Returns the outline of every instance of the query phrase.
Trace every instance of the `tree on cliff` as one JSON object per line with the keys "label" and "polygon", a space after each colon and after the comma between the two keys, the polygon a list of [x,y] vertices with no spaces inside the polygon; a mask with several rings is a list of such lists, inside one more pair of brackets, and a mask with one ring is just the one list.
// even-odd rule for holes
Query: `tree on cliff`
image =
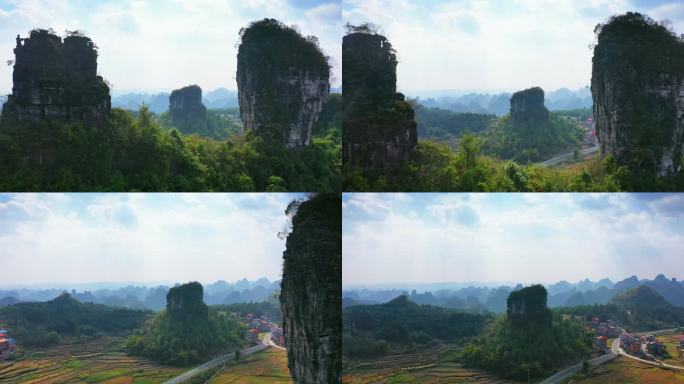
{"label": "tree on cliff", "polygon": [[286,248],[283,254],[283,271],[280,297],[283,314],[283,327],[288,350],[288,364],[294,381],[300,383],[331,383],[340,381],[341,373],[341,227],[341,200],[339,194],[317,194],[304,201],[294,201],[288,205],[286,212],[291,218],[291,232],[287,235]]}

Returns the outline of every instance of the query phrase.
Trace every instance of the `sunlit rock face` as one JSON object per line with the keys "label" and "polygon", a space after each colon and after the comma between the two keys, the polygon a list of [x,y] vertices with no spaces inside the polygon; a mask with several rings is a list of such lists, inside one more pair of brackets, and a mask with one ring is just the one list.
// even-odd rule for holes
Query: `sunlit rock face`
{"label": "sunlit rock face", "polygon": [[396,166],[406,160],[417,143],[417,127],[412,106],[406,102],[403,94],[396,92],[396,70],[397,64],[396,53],[387,38],[363,26],[357,27],[349,26],[350,31],[343,39],[343,102],[344,106],[343,117],[343,164],[359,166],[365,169],[382,169]]}
{"label": "sunlit rock face", "polygon": [[48,118],[59,118],[68,121],[84,120],[88,122],[99,124],[105,121],[111,109],[111,100],[109,87],[102,77],[97,75],[97,48],[92,40],[78,32],[71,32],[63,39],[49,30],[32,30],[28,38],[17,37],[16,42],[12,93],[3,107],[3,118],[14,119],[21,121],[36,121]]}
{"label": "sunlit rock face", "polygon": [[237,80],[240,115],[245,128],[270,141],[278,142],[289,148],[310,145],[313,128],[329,95],[330,87],[330,69],[327,58],[320,50],[317,39],[313,36],[303,37],[296,31],[273,19],[265,19],[252,24],[241,32],[242,40],[238,51]]}
{"label": "sunlit rock face", "polygon": [[658,175],[667,175],[681,170],[684,150],[684,44],[681,39],[665,27],[638,13],[628,13],[610,19],[608,23],[596,27],[598,40],[594,50],[591,89],[594,102],[593,110],[596,129],[602,157],[613,155],[619,163],[653,164]]}
{"label": "sunlit rock face", "polygon": [[283,270],[280,299],[283,316],[283,325],[288,354],[288,363],[294,382],[310,384],[317,383],[339,383],[341,379],[341,313],[342,309],[341,294],[341,202],[340,194],[320,194],[306,202],[289,204],[288,213],[294,214],[292,221],[292,230],[287,239],[285,251],[283,255]]}

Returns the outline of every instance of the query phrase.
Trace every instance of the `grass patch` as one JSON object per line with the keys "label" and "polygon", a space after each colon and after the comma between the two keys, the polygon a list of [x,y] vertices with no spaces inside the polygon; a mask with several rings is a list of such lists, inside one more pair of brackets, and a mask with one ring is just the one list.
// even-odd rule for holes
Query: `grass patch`
{"label": "grass patch", "polygon": [[390,384],[398,384],[411,383],[415,383],[416,381],[411,375],[402,373],[402,374],[397,375],[392,377],[388,379],[387,383]]}
{"label": "grass patch", "polygon": [[81,368],[86,365],[85,364],[84,362],[78,359],[71,359],[64,362],[62,363],[62,367],[66,368],[77,369]]}
{"label": "grass patch", "polygon": [[94,375],[93,376],[89,376],[86,380],[87,383],[96,383],[114,378],[124,375],[129,373],[129,370],[125,369],[116,369]]}

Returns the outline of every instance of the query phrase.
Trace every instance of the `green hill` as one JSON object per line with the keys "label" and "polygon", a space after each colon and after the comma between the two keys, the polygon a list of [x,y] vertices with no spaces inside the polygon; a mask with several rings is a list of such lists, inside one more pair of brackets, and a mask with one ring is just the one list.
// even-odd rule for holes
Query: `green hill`
{"label": "green hill", "polygon": [[29,346],[41,347],[76,341],[105,335],[127,333],[140,326],[151,314],[147,311],[133,310],[108,307],[104,305],[88,303],[82,303],[72,298],[67,292],[50,301],[42,302],[20,303],[0,308],[0,318],[10,329],[19,344]]}
{"label": "green hill", "polygon": [[418,346],[430,344],[436,340],[444,342],[459,342],[468,337],[478,334],[485,326],[490,317],[486,315],[474,314],[427,305],[419,305],[411,301],[405,296],[400,296],[386,304],[353,306],[343,309],[343,352],[347,357],[354,358],[380,355],[385,353],[405,351]]}
{"label": "green hill", "polygon": [[232,345],[239,343],[243,330],[241,325],[224,312],[208,308],[202,300],[203,294],[203,287],[198,283],[194,282],[172,288],[167,295],[167,308],[146,322],[136,335],[130,336],[125,345],[129,353],[150,358],[164,364],[187,366],[207,359],[213,355],[225,351]]}
{"label": "green hill", "polygon": [[616,319],[630,332],[635,332],[675,328],[684,326],[684,308],[674,306],[670,304],[660,295],[652,289],[643,285],[617,294],[608,304],[571,307],[572,308],[555,308],[553,312],[585,316],[585,318],[598,317],[602,319]]}

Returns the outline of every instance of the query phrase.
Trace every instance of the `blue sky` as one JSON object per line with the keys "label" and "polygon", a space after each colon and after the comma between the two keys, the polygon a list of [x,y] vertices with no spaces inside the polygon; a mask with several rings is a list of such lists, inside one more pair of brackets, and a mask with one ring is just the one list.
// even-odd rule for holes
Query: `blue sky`
{"label": "blue sky", "polygon": [[221,279],[228,281],[266,277],[272,280],[280,278],[285,243],[276,236],[290,225],[284,211],[290,201],[303,196],[296,194],[0,194],[0,261],[3,273],[0,286],[23,284],[114,282],[180,282],[193,280],[212,282]]}
{"label": "blue sky", "polygon": [[497,282],[548,283],[562,280],[577,281],[586,278],[597,280],[606,277],[617,281],[633,275],[653,279],[658,273],[684,280],[683,256],[684,242],[684,194],[497,194],[344,194],[343,199],[343,282],[344,286],[396,283],[475,282]]}
{"label": "blue sky", "polygon": [[114,85],[115,91],[136,90],[169,90],[196,83],[206,91],[221,87],[236,89],[235,79],[238,32],[250,22],[267,17],[276,18],[289,25],[297,25],[303,35],[316,35],[325,54],[332,58],[333,76],[339,85],[341,77],[341,38],[343,33],[340,2],[327,0],[0,0],[0,94],[11,93],[12,68],[5,65],[5,61],[14,59],[15,35],[26,36],[29,30],[37,27],[52,28],[61,33],[66,30],[82,29],[100,47],[99,72]]}
{"label": "blue sky", "polygon": [[518,90],[538,85],[547,90],[554,90],[561,87],[578,88],[590,84],[592,51],[588,47],[594,41],[594,27],[612,15],[632,11],[640,11],[657,20],[669,19],[676,33],[684,33],[684,2],[673,0],[429,0],[422,1],[401,0],[343,0],[343,20],[355,24],[369,21],[379,25],[398,53],[398,88],[405,92],[421,90]]}

